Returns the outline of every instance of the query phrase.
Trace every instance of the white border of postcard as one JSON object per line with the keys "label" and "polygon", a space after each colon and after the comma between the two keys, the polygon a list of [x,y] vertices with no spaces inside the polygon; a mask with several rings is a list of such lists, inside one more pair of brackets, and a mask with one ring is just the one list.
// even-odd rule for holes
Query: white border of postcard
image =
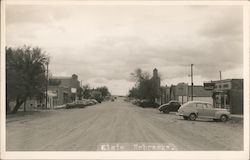
{"label": "white border of postcard", "polygon": [[[173,159],[188,159],[192,160],[197,159],[238,159],[236,160],[245,159],[249,159],[249,88],[249,27],[249,1],[180,1],[142,1],[144,0],[136,1],[131,0],[125,1],[104,1],[98,0],[100,1],[67,0],[69,1],[61,0],[2,0],[1,3],[1,68],[1,116],[1,148],[0,159]],[[6,125],[5,120],[5,99],[5,5],[28,5],[30,4],[39,5],[72,5],[70,4],[79,5],[236,5],[243,6],[244,26],[243,24],[244,42],[244,150],[242,151],[171,151],[163,151],[148,152],[144,151],[136,152],[97,152],[99,151],[87,152],[84,151],[80,152],[57,152],[59,151],[51,152],[31,152],[27,151],[23,152],[7,152],[5,146],[6,145],[5,138],[5,129]]]}

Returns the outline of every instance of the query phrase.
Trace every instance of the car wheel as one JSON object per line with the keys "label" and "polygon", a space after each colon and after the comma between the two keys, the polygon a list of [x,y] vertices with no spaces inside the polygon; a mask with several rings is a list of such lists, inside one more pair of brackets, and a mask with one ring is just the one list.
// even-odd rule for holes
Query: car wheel
{"label": "car wheel", "polygon": [[188,117],[187,116],[183,116],[184,120],[188,120]]}
{"label": "car wheel", "polygon": [[189,115],[189,119],[192,121],[195,121],[197,117],[196,118],[196,114],[192,113]]}
{"label": "car wheel", "polygon": [[163,111],[163,112],[168,114],[169,112],[167,109]]}
{"label": "car wheel", "polygon": [[226,122],[228,119],[229,118],[225,115],[221,115],[220,119],[222,122]]}

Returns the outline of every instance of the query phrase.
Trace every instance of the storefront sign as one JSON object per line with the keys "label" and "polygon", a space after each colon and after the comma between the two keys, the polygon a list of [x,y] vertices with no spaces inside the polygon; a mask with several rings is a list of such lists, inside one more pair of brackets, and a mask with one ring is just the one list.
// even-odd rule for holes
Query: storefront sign
{"label": "storefront sign", "polygon": [[205,83],[204,84],[204,89],[207,90],[213,90],[215,86],[215,83],[209,82]]}

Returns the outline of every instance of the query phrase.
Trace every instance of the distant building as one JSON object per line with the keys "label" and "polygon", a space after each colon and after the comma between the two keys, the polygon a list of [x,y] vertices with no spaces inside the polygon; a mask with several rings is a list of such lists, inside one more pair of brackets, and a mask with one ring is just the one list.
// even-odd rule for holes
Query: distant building
{"label": "distant building", "polygon": [[[180,83],[176,85],[172,85],[170,88],[170,99],[172,100],[176,100],[183,104],[184,103],[191,100],[192,98],[191,88],[192,86],[190,86],[186,83]],[[213,103],[212,93],[213,92],[209,90],[205,90],[203,86],[193,86],[193,96],[193,100],[205,101],[211,103]]]}
{"label": "distant building", "polygon": [[77,90],[80,86],[80,81],[78,80],[78,76],[75,74],[74,74],[70,77],[54,77],[50,79],[50,82],[48,87],[49,107],[52,108],[52,106],[62,105],[63,104],[75,101],[76,99],[76,94]]}
{"label": "distant building", "polygon": [[213,102],[215,107],[220,108],[225,108],[229,110],[231,114],[243,114],[243,79],[224,79],[226,80],[211,81],[210,83],[212,87],[208,88],[209,89],[213,92]]}
{"label": "distant building", "polygon": [[158,74],[158,70],[155,68],[153,71],[153,78],[152,76],[151,80],[153,83],[154,89],[153,87],[155,95],[156,96],[155,101],[156,103],[161,104],[161,96],[160,98],[161,94],[160,83],[160,78]]}
{"label": "distant building", "polygon": [[170,91],[170,87],[166,86],[165,87],[161,87],[161,95],[160,100],[161,98],[161,104],[163,104],[167,103],[171,100]]}

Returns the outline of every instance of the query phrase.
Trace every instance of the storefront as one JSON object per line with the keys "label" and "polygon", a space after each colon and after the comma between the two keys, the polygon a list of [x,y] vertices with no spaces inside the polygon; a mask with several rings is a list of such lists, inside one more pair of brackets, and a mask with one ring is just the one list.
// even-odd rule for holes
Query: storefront
{"label": "storefront", "polygon": [[228,109],[229,112],[233,114],[243,114],[243,79],[225,79],[227,80],[214,81],[210,83],[213,84],[213,103],[216,108],[223,108]]}

